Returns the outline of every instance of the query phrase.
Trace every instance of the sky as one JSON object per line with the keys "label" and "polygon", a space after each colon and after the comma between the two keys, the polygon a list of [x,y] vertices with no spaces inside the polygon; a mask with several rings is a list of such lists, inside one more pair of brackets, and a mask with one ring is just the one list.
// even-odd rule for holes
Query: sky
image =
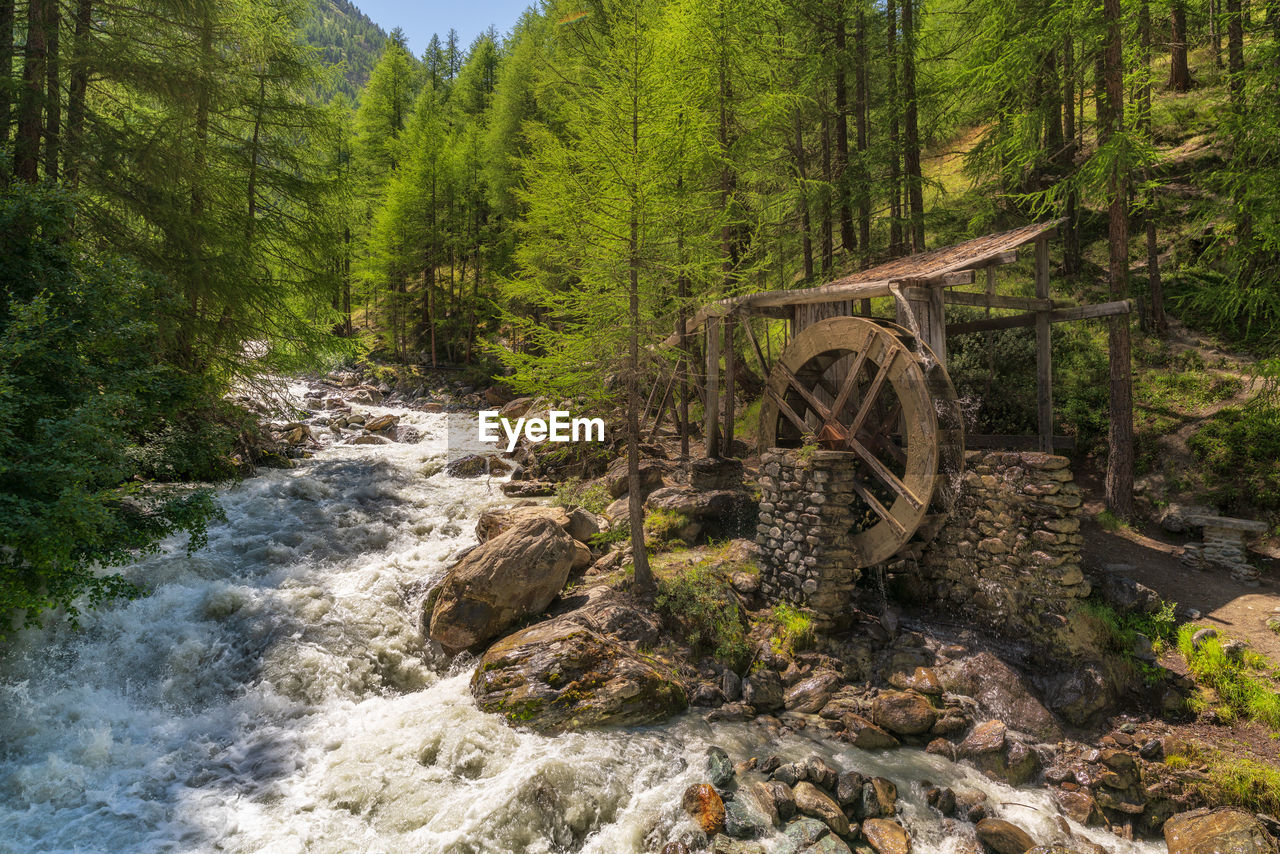
{"label": "sky", "polygon": [[352,0],[357,7],[388,32],[399,26],[406,34],[410,50],[417,56],[421,56],[433,33],[438,33],[442,40],[451,27],[457,30],[461,47],[467,48],[475,37],[492,25],[502,34],[508,33],[527,6],[536,4],[537,0],[416,0]]}

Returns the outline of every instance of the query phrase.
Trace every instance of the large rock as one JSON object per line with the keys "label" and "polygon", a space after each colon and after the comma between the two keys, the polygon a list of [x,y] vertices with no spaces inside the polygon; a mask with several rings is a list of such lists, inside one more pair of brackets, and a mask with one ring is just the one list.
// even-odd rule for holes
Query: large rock
{"label": "large rock", "polygon": [[762,669],[748,676],[743,685],[743,701],[761,712],[773,711],[783,707],[784,701],[784,687],[780,676],[774,670]]}
{"label": "large rock", "polygon": [[872,708],[872,718],[875,724],[892,733],[899,735],[918,735],[926,732],[933,726],[937,717],[936,712],[927,699],[917,693],[906,691],[881,692],[876,698]]}
{"label": "large rock", "polygon": [[1046,701],[1066,722],[1074,726],[1083,727],[1096,723],[1111,706],[1113,699],[1113,691],[1100,666],[1093,663],[1087,663],[1048,677],[1045,695]]}
{"label": "large rock", "polygon": [[865,750],[875,750],[892,748],[898,746],[898,740],[885,730],[869,721],[856,713],[849,713],[842,718],[842,722],[845,728],[845,738],[855,746]]}
{"label": "large rock", "polygon": [[991,720],[977,725],[957,748],[958,755],[968,759],[980,770],[989,776],[1017,786],[1029,781],[1040,768],[1039,758],[1032,749],[1020,741],[1008,738],[1007,729],[1000,720]]}
{"label": "large rock", "polygon": [[523,618],[542,612],[565,586],[573,562],[575,542],[552,520],[532,517],[516,523],[511,529],[468,552],[447,574],[435,596],[428,634],[450,654],[473,648],[507,630]]}
{"label": "large rock", "polygon": [[1004,722],[1010,728],[1027,733],[1045,741],[1058,741],[1061,737],[1061,730],[1052,714],[1032,692],[1025,679],[1016,671],[991,653],[983,651],[974,655],[957,659],[938,669],[938,675],[944,688],[949,692],[973,697],[985,713]]}
{"label": "large rock", "polygon": [[1174,815],[1165,822],[1163,832],[1170,854],[1277,854],[1277,843],[1267,832],[1258,818],[1245,810],[1233,807],[1214,809],[1200,809]]}
{"label": "large rock", "polygon": [[836,833],[842,836],[847,836],[850,829],[848,820],[841,809],[833,799],[809,782],[803,781],[798,783],[792,788],[798,813],[821,820]]}
{"label": "large rock", "polygon": [[787,710],[808,714],[817,713],[828,701],[842,682],[840,675],[830,670],[822,670],[810,677],[800,680],[785,691],[784,698],[784,705]]}
{"label": "large rock", "polygon": [[996,854],[1023,854],[1036,846],[1035,842],[1025,831],[1007,821],[991,818],[986,818],[977,823],[976,830],[978,836],[984,845]]}
{"label": "large rock", "polygon": [[471,691],[480,709],[502,714],[513,724],[528,726],[541,732],[554,732],[612,725],[625,726],[658,722],[686,708],[685,692],[674,676],[659,663],[577,622],[569,616],[537,624],[499,640],[484,653],[472,678]]}
{"label": "large rock", "polygon": [[877,854],[909,854],[910,844],[908,835],[904,828],[895,821],[877,818],[871,818],[862,823],[862,832],[867,841]]}
{"label": "large rock", "polygon": [[718,833],[725,828],[725,808],[721,797],[709,783],[690,785],[682,797],[682,807],[708,836]]}
{"label": "large rock", "polygon": [[[616,499],[629,493],[629,478],[627,461],[624,456],[610,465],[605,475],[605,479],[611,496]],[[641,459],[639,463],[640,493],[644,497],[661,485],[666,468],[661,462],[651,459]]]}
{"label": "large rock", "polygon": [[571,524],[570,516],[563,508],[556,506],[531,504],[502,509],[489,510],[482,513],[476,524],[476,533],[480,543],[485,543],[510,529],[520,522],[531,519],[549,519],[567,532]]}

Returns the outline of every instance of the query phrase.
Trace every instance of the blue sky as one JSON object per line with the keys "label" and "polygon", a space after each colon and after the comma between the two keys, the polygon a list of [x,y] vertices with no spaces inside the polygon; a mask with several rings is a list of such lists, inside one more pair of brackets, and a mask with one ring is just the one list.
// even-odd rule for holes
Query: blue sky
{"label": "blue sky", "polygon": [[376,23],[389,32],[397,26],[403,29],[408,39],[409,48],[420,57],[433,33],[438,33],[442,40],[451,27],[457,30],[461,47],[466,48],[476,36],[492,25],[503,35],[512,28],[525,8],[536,4],[537,0],[453,0],[447,3],[440,0],[352,0],[355,4]]}

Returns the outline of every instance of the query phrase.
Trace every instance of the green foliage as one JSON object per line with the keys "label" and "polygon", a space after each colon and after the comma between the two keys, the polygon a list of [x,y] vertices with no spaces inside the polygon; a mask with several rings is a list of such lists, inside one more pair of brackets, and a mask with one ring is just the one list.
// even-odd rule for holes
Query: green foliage
{"label": "green foliage", "polygon": [[1208,485],[1213,503],[1230,511],[1246,512],[1254,508],[1280,514],[1280,408],[1263,399],[1245,407],[1226,407],[1209,418],[1190,438],[1188,445],[1198,458],[1203,461],[1208,473]]}
{"label": "green foliage", "polygon": [[644,522],[644,533],[647,546],[652,549],[658,549],[678,538],[678,533],[693,521],[687,515],[663,509],[647,511]]}
{"label": "green foliage", "polygon": [[54,192],[11,185],[0,196],[0,429],[0,638],[14,619],[34,625],[45,611],[62,607],[73,621],[83,607],[91,608],[112,597],[137,593],[137,587],[100,568],[124,564],[158,547],[159,540],[178,531],[190,534],[189,549],[202,546],[206,522],[217,510],[207,491],[165,492],[133,479],[146,471],[140,460],[175,469],[185,464],[172,446],[150,446],[148,438],[171,429],[164,419],[193,398],[185,392],[165,393],[174,384],[184,386],[172,368],[156,361],[157,326],[150,316],[161,297],[130,265],[105,254],[89,256],[67,235],[71,199]]}
{"label": "green foliage", "polygon": [[613,500],[606,485],[600,481],[586,481],[576,478],[571,478],[555,484],[555,503],[569,509],[580,507],[596,514],[602,514]]}
{"label": "green foliage", "polygon": [[1198,764],[1203,765],[1203,772],[1189,777],[1192,789],[1209,804],[1238,806],[1253,812],[1275,813],[1280,810],[1280,771],[1274,765],[1257,761],[1238,752],[1228,753],[1220,750],[1206,749],[1194,744],[1185,744],[1179,749],[1166,755],[1163,762],[1173,770],[1187,770]]}
{"label": "green foliage", "polygon": [[1189,624],[1181,627],[1177,635],[1177,646],[1196,679],[1214,689],[1223,707],[1219,715],[1231,714],[1257,721],[1273,729],[1280,729],[1280,694],[1274,681],[1263,672],[1268,663],[1260,656],[1247,653],[1239,657],[1226,654],[1220,639],[1216,637],[1202,640],[1197,650],[1191,639],[1200,627]]}
{"label": "green foliage", "polygon": [[1105,603],[1095,599],[1090,599],[1078,605],[1074,613],[1077,623],[1083,625],[1093,636],[1099,648],[1120,660],[1124,667],[1137,672],[1149,686],[1163,682],[1165,674],[1163,669],[1135,657],[1135,651],[1140,643],[1139,634],[1149,641],[1156,656],[1174,642],[1177,633],[1176,602],[1162,601],[1159,608],[1152,614],[1138,613],[1121,614]]}
{"label": "green foliage", "polygon": [[770,642],[774,650],[785,655],[792,655],[810,648],[815,638],[815,634],[812,617],[807,613],[796,608],[788,603],[780,603],[775,605],[770,613],[770,619],[775,629],[770,638]]}
{"label": "green foliage", "polygon": [[317,50],[319,60],[327,66],[339,66],[341,73],[324,82],[319,88],[320,96],[326,99],[340,93],[350,100],[356,100],[361,88],[366,85],[380,52],[388,37],[386,33],[357,7],[346,0],[314,0],[302,28],[302,36],[306,43]]}
{"label": "green foliage", "polygon": [[1128,527],[1128,523],[1109,510],[1104,509],[1097,514],[1097,521],[1102,528],[1107,532],[1114,533]]}
{"label": "green foliage", "polygon": [[659,578],[655,607],[696,653],[709,653],[717,660],[740,672],[750,659],[750,649],[747,643],[745,619],[735,593],[724,574],[711,563],[701,562],[681,569],[671,577]]}

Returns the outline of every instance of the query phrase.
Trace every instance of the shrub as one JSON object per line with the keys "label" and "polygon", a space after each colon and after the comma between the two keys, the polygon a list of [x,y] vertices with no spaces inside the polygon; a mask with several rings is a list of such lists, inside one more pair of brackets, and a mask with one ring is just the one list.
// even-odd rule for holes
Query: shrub
{"label": "shrub", "polygon": [[1253,508],[1280,514],[1280,407],[1267,402],[1259,401],[1249,406],[1224,408],[1206,422],[1188,441],[1189,448],[1205,463],[1208,474],[1208,485],[1213,502],[1231,512],[1243,512]]}
{"label": "shrub", "polygon": [[1280,729],[1280,695],[1271,679],[1259,672],[1267,661],[1260,656],[1251,653],[1238,658],[1227,655],[1219,638],[1203,639],[1197,650],[1191,640],[1198,626],[1185,624],[1177,633],[1177,645],[1196,679],[1214,689],[1226,712],[1260,722],[1269,727]]}
{"label": "shrub", "polygon": [[739,671],[745,667],[750,657],[750,649],[746,640],[745,618],[736,596],[724,575],[706,563],[698,563],[683,569],[673,576],[659,579],[655,607],[668,623],[686,640],[696,653],[709,653],[717,660]]}
{"label": "shrub", "polygon": [[602,514],[612,501],[605,483],[584,481],[578,478],[572,478],[556,484],[554,503],[569,509],[580,507],[592,513]]}
{"label": "shrub", "polygon": [[793,655],[809,648],[814,640],[814,629],[812,617],[808,614],[787,603],[779,603],[772,608],[771,619],[774,626],[774,633],[770,641],[775,651],[788,655]]}

